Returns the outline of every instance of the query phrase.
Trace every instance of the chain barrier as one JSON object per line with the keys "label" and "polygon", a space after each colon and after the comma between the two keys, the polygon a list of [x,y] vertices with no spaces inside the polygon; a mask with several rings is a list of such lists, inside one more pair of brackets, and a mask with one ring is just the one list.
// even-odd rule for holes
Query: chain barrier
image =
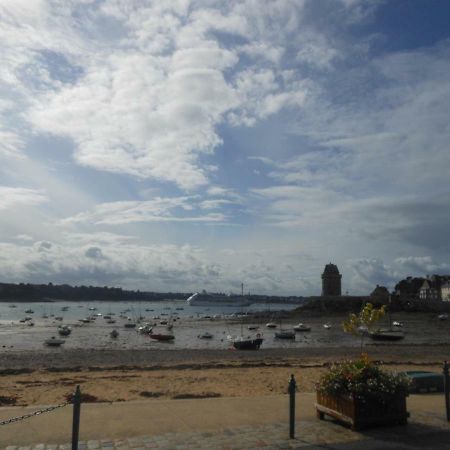
{"label": "chain barrier", "polygon": [[6,425],[12,423],[17,422],[36,416],[49,412],[53,411],[53,410],[67,406],[69,404],[73,404],[70,402],[66,402],[53,406],[52,406],[35,411],[31,413],[20,416],[14,417],[6,420],[0,421],[0,426],[2,425]]}

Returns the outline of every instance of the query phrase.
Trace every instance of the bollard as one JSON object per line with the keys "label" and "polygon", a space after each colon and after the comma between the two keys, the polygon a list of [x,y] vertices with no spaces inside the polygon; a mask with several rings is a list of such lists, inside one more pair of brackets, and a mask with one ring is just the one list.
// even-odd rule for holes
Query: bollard
{"label": "bollard", "polygon": [[449,395],[450,389],[449,370],[449,366],[447,362],[448,361],[444,361],[443,371],[444,377],[444,391],[445,399],[446,413],[447,421],[450,421],[450,404]]}
{"label": "bollard", "polygon": [[290,379],[288,388],[289,396],[289,419],[290,423],[289,432],[290,439],[294,439],[295,433],[295,402],[296,386],[296,382],[293,374],[291,374],[291,378]]}
{"label": "bollard", "polygon": [[80,388],[79,384],[76,388],[73,398],[73,415],[72,438],[72,450],[78,450],[79,429],[80,423],[81,396]]}

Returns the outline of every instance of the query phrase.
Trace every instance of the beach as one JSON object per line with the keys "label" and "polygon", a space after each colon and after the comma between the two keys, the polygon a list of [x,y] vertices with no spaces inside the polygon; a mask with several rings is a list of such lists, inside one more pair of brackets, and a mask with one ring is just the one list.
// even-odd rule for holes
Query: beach
{"label": "beach", "polygon": [[[73,320],[64,320],[74,328],[62,347],[52,348],[44,346],[44,340],[57,331],[55,320],[36,321],[34,328],[15,323],[4,323],[0,328],[3,344],[0,350],[0,392],[5,398],[2,405],[45,405],[61,403],[79,384],[83,393],[89,394],[91,401],[110,402],[141,400],[249,396],[261,396],[285,393],[290,375],[295,374],[300,392],[313,392],[317,380],[330,364],[361,355],[360,340],[342,331],[342,323],[347,314],[326,314],[291,312],[284,319],[283,326],[290,327],[302,320],[313,328],[309,333],[298,333],[294,341],[279,340],[265,325],[268,318],[230,318],[180,317],[174,327],[175,343],[158,342],[133,330],[124,329],[127,318],[109,326],[102,317],[87,325],[79,325]],[[398,342],[377,342],[366,339],[362,351],[392,371],[425,370],[441,372],[443,363],[448,357],[450,323],[437,320],[435,314],[399,313],[395,319],[404,323],[405,339]],[[248,325],[257,323],[265,341],[259,351],[239,351],[234,349],[226,337],[228,333],[236,335],[242,330],[249,335]],[[214,338],[210,340],[199,339],[197,335],[205,331],[213,332]],[[114,326],[120,330],[120,337],[115,341],[108,334]],[[324,323],[332,324],[330,329],[323,328]]]}
{"label": "beach", "polygon": [[[248,396],[261,396],[285,393],[290,375],[295,374],[299,392],[313,392],[315,383],[328,366],[334,362],[358,356],[359,348],[344,348],[324,347],[307,349],[269,349],[252,352],[209,350],[170,351],[158,350],[143,350],[80,351],[52,353],[20,352],[0,355],[0,388],[2,395],[15,398],[15,405],[39,405],[60,403],[73,391],[76,385],[80,385],[82,392],[91,396],[90,401],[113,402],[140,400]],[[442,363],[448,356],[446,346],[430,347],[386,344],[365,347],[372,359],[379,361],[390,371],[427,370],[442,372]]]}

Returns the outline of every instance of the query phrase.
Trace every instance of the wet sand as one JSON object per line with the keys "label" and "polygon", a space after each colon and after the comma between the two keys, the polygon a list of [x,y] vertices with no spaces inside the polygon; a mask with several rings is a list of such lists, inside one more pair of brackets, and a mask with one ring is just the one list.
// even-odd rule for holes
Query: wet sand
{"label": "wet sand", "polygon": [[[307,336],[299,336],[295,343],[276,342],[266,329],[264,346],[258,351],[236,351],[218,339],[210,344],[202,342],[195,336],[208,326],[217,332],[225,327],[239,329],[239,324],[222,321],[188,321],[177,330],[177,345],[159,343],[147,345],[147,341],[136,333],[126,335],[123,331],[125,349],[120,343],[116,345],[104,338],[109,332],[102,324],[76,329],[62,348],[47,348],[42,345],[44,334],[49,327],[26,330],[19,329],[12,334],[14,346],[0,349],[0,395],[14,398],[17,405],[55,404],[61,402],[79,383],[83,392],[90,394],[98,401],[121,401],[163,398],[173,399],[187,397],[242,396],[258,396],[284,393],[291,373],[295,373],[300,392],[311,392],[321,373],[333,362],[356,357],[360,354],[359,341],[343,333],[340,325],[345,315],[314,315],[308,318],[290,317],[291,325],[302,320],[313,326],[313,331]],[[438,321],[435,314],[403,314],[395,317],[405,323],[406,339],[398,343],[378,343],[366,341],[363,351],[392,370],[430,370],[441,373],[443,360],[449,359],[450,337],[450,321]],[[182,337],[192,333],[192,342],[204,348],[178,348],[186,343]],[[327,321],[333,323],[333,329],[325,331],[321,325]],[[22,347],[18,349],[15,342],[21,338]]]}
{"label": "wet sand", "polygon": [[[33,352],[19,352],[0,356],[0,390],[2,395],[15,398],[16,405],[37,405],[61,403],[78,383],[83,392],[93,396],[93,400],[111,402],[161,398],[167,399],[242,396],[258,396],[285,393],[290,374],[295,374],[300,392],[314,392],[314,384],[330,363],[357,356],[360,350],[353,348],[298,349],[269,349],[252,352],[214,350],[164,351],[159,350],[139,351],[84,351],[37,354]],[[372,359],[382,361],[386,368],[393,371],[414,370],[427,370],[441,372],[443,360],[448,357],[447,347],[416,347],[391,344],[365,347]]]}

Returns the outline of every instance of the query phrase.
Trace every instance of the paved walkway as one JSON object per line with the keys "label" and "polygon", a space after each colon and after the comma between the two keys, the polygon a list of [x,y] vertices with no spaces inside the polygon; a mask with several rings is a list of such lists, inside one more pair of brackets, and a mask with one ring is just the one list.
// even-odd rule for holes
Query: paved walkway
{"label": "paved walkway", "polygon": [[[175,400],[107,405],[84,405],[84,416],[97,417],[94,421],[82,423],[81,438],[88,436],[88,440],[80,441],[79,450],[142,450],[146,449],[171,450],[198,449],[203,450],[272,449],[359,449],[372,450],[385,448],[402,450],[423,448],[438,449],[450,449],[450,425],[446,422],[442,395],[412,396],[408,399],[408,406],[411,416],[408,426],[387,427],[359,432],[355,432],[330,420],[320,421],[315,419],[313,406],[314,396],[307,394],[297,395],[299,419],[296,425],[296,439],[288,439],[287,408],[277,412],[281,406],[287,406],[287,396],[254,398],[193,400],[179,402]],[[41,429],[46,443],[29,444],[38,440],[27,440],[38,436],[24,424],[11,424],[6,427],[17,426],[16,432],[22,431],[21,435],[14,435],[5,450],[70,450],[70,444],[60,442],[57,413],[47,413],[46,417],[33,418],[28,420],[47,420],[45,429]],[[153,411],[154,421],[145,420],[147,433],[140,433],[138,416],[142,415],[141,407]],[[121,415],[121,422],[111,423],[106,413],[115,407]],[[178,421],[188,410],[191,416]],[[175,410],[181,415],[170,417]],[[253,415],[249,415],[249,408],[253,410]],[[228,416],[234,411],[235,417]],[[123,437],[128,429],[128,437]],[[1,418],[6,416],[2,410]],[[53,420],[48,417],[55,414]],[[58,439],[52,440],[52,434]]]}

